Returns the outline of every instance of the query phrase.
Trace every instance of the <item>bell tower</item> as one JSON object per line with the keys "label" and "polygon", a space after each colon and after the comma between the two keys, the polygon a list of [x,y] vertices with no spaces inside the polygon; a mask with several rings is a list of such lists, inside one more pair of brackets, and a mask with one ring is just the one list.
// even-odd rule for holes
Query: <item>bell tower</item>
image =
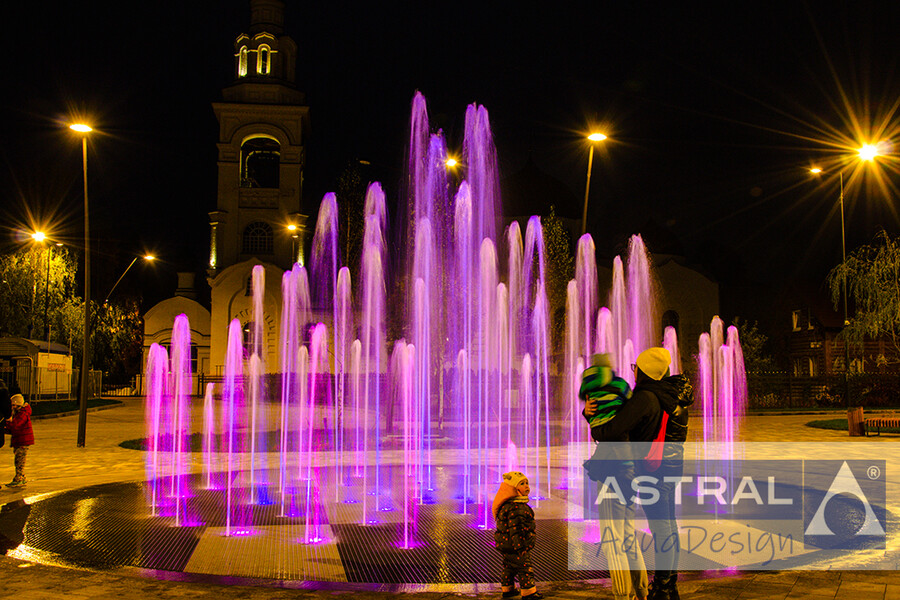
{"label": "bell tower", "polygon": [[267,313],[274,316],[280,309],[280,273],[291,268],[294,262],[304,263],[303,251],[308,213],[304,210],[302,189],[305,158],[305,140],[309,127],[309,108],[305,103],[305,95],[296,88],[297,44],[284,31],[284,4],[282,0],[250,0],[250,27],[235,38],[232,54],[234,81],[222,90],[223,100],[212,105],[219,125],[217,203],[216,210],[210,212],[210,247],[207,275],[212,290],[211,361],[214,367],[224,363],[225,338],[228,322],[243,310],[252,266],[259,263],[266,268],[267,303],[271,292],[273,307]]}

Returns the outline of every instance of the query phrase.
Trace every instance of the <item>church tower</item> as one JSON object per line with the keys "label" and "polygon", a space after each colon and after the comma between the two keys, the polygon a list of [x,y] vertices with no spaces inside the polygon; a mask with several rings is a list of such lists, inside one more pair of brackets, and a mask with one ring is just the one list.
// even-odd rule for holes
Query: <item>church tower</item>
{"label": "church tower", "polygon": [[309,128],[309,108],[305,104],[305,95],[295,86],[297,45],[284,31],[284,3],[280,0],[251,0],[251,22],[248,31],[237,36],[233,49],[234,81],[223,90],[223,101],[212,104],[219,125],[217,209],[209,213],[211,227],[208,279],[212,291],[210,372],[215,373],[224,363],[228,323],[237,317],[246,328],[251,319],[250,283],[252,267],[258,264],[266,269],[265,328],[270,343],[268,354],[274,359],[275,324],[279,318],[281,274],[295,262],[304,263],[303,253],[307,216],[302,205],[303,168],[305,161],[305,138]]}

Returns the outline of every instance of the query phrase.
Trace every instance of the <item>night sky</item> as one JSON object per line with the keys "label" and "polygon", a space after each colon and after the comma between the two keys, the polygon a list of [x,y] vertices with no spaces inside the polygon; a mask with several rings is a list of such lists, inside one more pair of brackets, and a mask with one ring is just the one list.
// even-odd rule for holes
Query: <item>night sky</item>
{"label": "night sky", "polygon": [[[742,316],[775,327],[789,324],[790,310],[817,302],[827,305],[823,278],[840,257],[837,166],[844,163],[848,249],[871,240],[878,228],[900,233],[897,203],[898,161],[889,140],[900,141],[897,27],[900,5],[893,2],[814,3],[784,2],[711,3],[601,2],[565,9],[570,3],[312,3],[288,1],[285,26],[299,46],[297,82],[312,110],[303,212],[311,213],[350,160],[366,160],[395,203],[402,175],[410,102],[417,89],[427,96],[432,125],[445,130],[451,150],[460,150],[466,104],[478,101],[490,112],[503,178],[518,173],[529,160],[568,189],[576,205],[548,199],[563,214],[579,218],[588,153],[583,137],[594,126],[611,137],[594,156],[589,227],[603,256],[612,253],[625,235],[647,228],[670,233],[690,260],[722,283],[723,317]],[[3,138],[0,171],[5,249],[17,244],[16,230],[39,225],[77,246],[82,215],[80,143],[63,125],[78,114],[95,125],[89,162],[92,224],[99,241],[95,283],[104,294],[136,253],[151,249],[166,261],[152,270],[140,267],[132,282],[152,302],[172,294],[176,270],[203,270],[209,241],[207,212],[215,208],[217,125],[210,105],[233,79],[233,39],[249,26],[249,0],[133,3],[101,0],[87,3],[42,3],[39,9],[4,8],[6,45],[0,115]],[[851,155],[857,141],[885,142],[876,165],[860,170]],[[820,179],[806,173],[814,163],[829,171]]]}

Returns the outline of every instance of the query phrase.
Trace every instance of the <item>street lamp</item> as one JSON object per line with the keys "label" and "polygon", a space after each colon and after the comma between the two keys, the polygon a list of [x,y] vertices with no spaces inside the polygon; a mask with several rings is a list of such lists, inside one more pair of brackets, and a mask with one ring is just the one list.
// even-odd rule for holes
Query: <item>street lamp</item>
{"label": "street lamp", "polygon": [[92,128],[85,124],[77,123],[69,125],[70,129],[81,134],[82,140],[83,173],[84,195],[84,246],[85,258],[84,281],[84,332],[79,405],[79,413],[77,435],[77,447],[85,447],[87,407],[88,402],[90,354],[90,243],[87,162],[87,138]]}
{"label": "street lamp", "polygon": [[[849,344],[846,334],[846,329],[849,325],[846,261],[846,243],[844,201],[843,170],[839,170],[839,205],[841,220],[841,237],[843,274],[842,283],[843,307],[843,322],[845,357],[845,370],[844,375],[845,401],[848,412],[851,406],[849,380],[850,359]],[[865,161],[873,161],[879,154],[877,146],[865,143],[857,152],[859,159]],[[818,167],[812,167],[809,172],[818,175],[824,171]]]}
{"label": "street lamp", "polygon": [[108,301],[113,292],[128,272],[139,258],[143,258],[144,260],[151,261],[155,260],[156,257],[148,254],[148,255],[134,257],[131,262],[122,274],[115,283],[106,296],[103,302],[104,306]]}
{"label": "street lamp", "polygon": [[291,236],[292,241],[291,264],[291,268],[297,261],[297,251],[296,246],[298,238],[297,228],[296,224],[291,223],[286,227],[289,232]]}
{"label": "street lamp", "polygon": [[584,235],[586,232],[586,224],[588,205],[590,183],[592,168],[592,163],[594,148],[594,142],[598,142],[607,139],[607,136],[598,132],[594,132],[587,136],[587,138],[590,142],[589,159],[587,169],[586,187],[585,192],[581,234]]}
{"label": "street lamp", "polygon": [[[47,342],[47,350],[49,353],[50,331],[48,317],[49,295],[49,286],[51,267],[53,243],[47,246],[48,253],[47,260],[47,274],[45,282],[45,290],[44,317],[43,321],[44,325],[44,336]],[[43,232],[38,231],[32,234],[32,238],[37,242],[43,243],[45,240],[50,241]],[[64,245],[58,241],[55,245],[59,247]]]}

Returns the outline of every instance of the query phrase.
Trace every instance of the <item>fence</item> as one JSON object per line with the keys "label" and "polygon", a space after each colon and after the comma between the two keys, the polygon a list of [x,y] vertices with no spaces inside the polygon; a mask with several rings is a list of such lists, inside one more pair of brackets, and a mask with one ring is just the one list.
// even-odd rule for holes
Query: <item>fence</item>
{"label": "fence", "polygon": [[[9,386],[14,383],[19,387],[30,403],[38,401],[54,401],[71,400],[77,397],[79,392],[79,379],[80,369],[72,369],[71,373],[33,366],[30,362],[21,362],[13,368],[11,376],[3,376]],[[88,398],[99,398],[102,387],[103,372],[92,369],[89,373],[88,390]]]}
{"label": "fence", "polygon": [[814,377],[797,377],[787,372],[769,372],[755,373],[751,372],[747,374],[748,390],[748,408],[839,408],[847,406],[846,397],[846,384],[849,384],[850,405],[872,408],[900,406],[900,375],[879,373],[851,374],[846,382],[843,374],[832,374]]}

